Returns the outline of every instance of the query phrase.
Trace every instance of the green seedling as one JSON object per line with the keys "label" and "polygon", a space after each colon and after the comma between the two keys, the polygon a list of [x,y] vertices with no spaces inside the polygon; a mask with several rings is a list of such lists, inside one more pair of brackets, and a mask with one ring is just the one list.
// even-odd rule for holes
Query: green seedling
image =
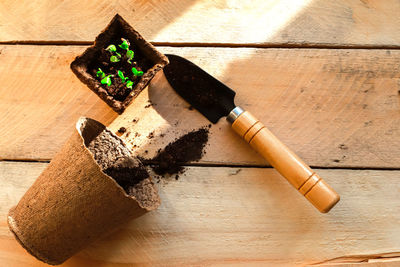
{"label": "green seedling", "polygon": [[124,50],[128,50],[130,45],[129,41],[123,38],[121,38],[122,42],[122,43],[118,46]]}
{"label": "green seedling", "polygon": [[110,61],[114,63],[119,62],[121,58],[122,57],[120,53],[117,52],[117,49],[115,45],[112,44],[108,46],[105,50],[109,51],[110,53],[111,51],[112,56],[110,57]]}
{"label": "green seedling", "polygon": [[143,75],[143,71],[139,71],[134,67],[133,66],[132,71],[134,75],[134,76],[138,76],[139,77]]}
{"label": "green seedling", "polygon": [[127,88],[132,89],[134,82],[129,80],[127,80],[126,85]]}
{"label": "green seedling", "polygon": [[112,44],[108,46],[105,50],[112,52],[116,52],[117,50],[116,46]]}
{"label": "green seedling", "polygon": [[108,75],[106,76],[101,80],[101,84],[107,84],[105,85],[110,86],[112,83],[111,77],[115,76],[113,75]]}
{"label": "green seedling", "polygon": [[106,76],[105,73],[100,69],[102,68],[98,68],[98,71],[96,72],[96,76],[100,78],[104,78]]}
{"label": "green seedling", "polygon": [[123,72],[119,70],[118,71],[118,75],[121,79],[124,84],[126,81],[128,81],[129,78],[124,76]]}
{"label": "green seedling", "polygon": [[114,63],[121,61],[119,60],[121,59],[117,56],[114,55],[110,57],[110,61]]}
{"label": "green seedling", "polygon": [[131,60],[134,58],[134,51],[132,50],[127,50],[126,55],[127,59],[128,57],[127,62],[130,64],[132,64]]}
{"label": "green seedling", "polygon": [[129,80],[129,77],[125,77],[122,71],[118,70],[118,72],[117,72],[119,77],[121,78],[122,82],[126,83],[126,87],[130,89],[132,89],[134,82]]}

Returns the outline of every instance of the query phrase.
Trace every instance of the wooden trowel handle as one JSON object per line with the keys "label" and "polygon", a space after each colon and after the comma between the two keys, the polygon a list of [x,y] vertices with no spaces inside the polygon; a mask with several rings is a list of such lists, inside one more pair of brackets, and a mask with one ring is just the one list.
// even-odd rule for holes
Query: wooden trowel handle
{"label": "wooden trowel handle", "polygon": [[328,212],[340,199],[339,195],[320,177],[294,153],[266,128],[263,124],[247,111],[244,111],[233,121],[232,126],[235,132],[247,142],[260,154],[282,175],[303,195],[322,213]]}

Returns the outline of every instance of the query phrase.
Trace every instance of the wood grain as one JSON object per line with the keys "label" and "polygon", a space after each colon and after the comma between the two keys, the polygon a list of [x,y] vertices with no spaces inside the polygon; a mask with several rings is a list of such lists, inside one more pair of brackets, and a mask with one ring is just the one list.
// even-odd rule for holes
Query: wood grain
{"label": "wood grain", "polygon": [[[161,51],[185,56],[237,91],[236,103],[251,112],[310,166],[343,167],[399,168],[400,142],[396,137],[400,135],[400,98],[398,94],[400,71],[400,51],[392,50],[266,49],[224,48],[182,48],[158,47]],[[150,150],[148,156],[170,141],[192,129],[208,125],[208,121],[196,111],[188,109],[188,105],[168,85],[163,75],[158,75],[149,86],[130,106],[124,114],[115,120],[116,114],[73,75],[69,68],[69,62],[86,48],[77,46],[21,46],[1,45],[0,85],[0,136],[0,158],[46,160],[51,159],[70,134],[79,116],[88,116],[108,124],[116,131],[123,125],[129,130],[123,137],[131,145],[147,144],[141,151]],[[207,152],[201,163],[213,164],[265,165],[268,164],[231,130],[227,122],[223,119],[212,127]],[[149,140],[145,137],[153,131],[156,138]],[[138,123],[131,122],[135,117],[140,119]],[[161,134],[165,134],[164,139],[157,138]],[[149,107],[149,99],[155,104]],[[29,64],[21,63],[27,58]],[[141,135],[135,138],[136,131]]]}
{"label": "wood grain", "polygon": [[[357,255],[391,253],[400,252],[400,231],[398,225],[400,218],[399,182],[400,171],[344,170],[318,169],[319,173],[338,190],[343,198],[329,214],[321,215],[274,170],[265,168],[189,167],[184,175],[177,181],[172,177],[163,180],[157,185],[162,199],[162,204],[159,209],[123,226],[120,231],[103,240],[97,242],[66,263],[64,266],[76,266],[80,263],[96,263],[100,266],[136,264],[199,265],[278,265],[310,264],[347,255]],[[19,247],[9,231],[4,219],[8,209],[16,203],[47,163],[34,163],[0,162],[0,173],[3,178],[0,199],[0,212],[2,219],[0,225],[0,265],[7,266],[19,264],[27,266],[36,261]]]}
{"label": "wood grain", "polygon": [[117,115],[101,100],[77,79],[69,68],[70,63],[76,55],[82,51],[82,47],[31,46],[0,46],[0,78],[1,82],[0,89],[0,137],[0,158],[35,159],[39,160],[52,158],[55,153],[72,133],[75,123],[80,116],[93,117],[104,123],[110,123]]}
{"label": "wood grain", "polygon": [[[97,242],[68,261],[62,266],[205,266],[269,266],[273,265],[393,267],[400,265],[399,196],[400,160],[400,50],[400,1],[345,0],[331,1],[316,0],[194,1],[151,0],[43,1],[18,1],[2,0],[0,4],[0,43],[28,43],[41,45],[0,45],[0,159],[50,160],[71,133],[75,123],[80,116],[88,116],[109,125],[114,132],[123,126],[129,130],[121,136],[135,152],[145,157],[151,157],[169,142],[191,130],[206,126],[210,123],[176,95],[161,73],[129,108],[119,117],[71,73],[69,64],[75,56],[83,52],[85,46],[53,46],[48,44],[90,44],[116,13],[121,15],[148,40],[158,45],[161,51],[182,55],[198,64],[237,92],[236,103],[253,113],[276,135],[312,167],[398,169],[383,170],[315,169],[343,198],[328,215],[321,215],[273,169],[250,167],[269,165],[245,143],[236,136],[224,120],[211,127],[206,154],[199,163],[194,163],[180,179],[168,178],[157,184],[163,201],[161,208],[125,225],[113,235]],[[15,204],[48,163],[12,162],[0,161],[0,259],[0,266],[48,266],[33,258],[17,243],[8,229],[5,218],[9,208]],[[375,49],[282,49],[282,47],[371,48]],[[281,47],[277,49],[257,49],[253,47]],[[221,46],[254,48],[217,48]],[[146,138],[151,132],[155,138]]]}
{"label": "wood grain", "polygon": [[382,254],[377,254],[357,255],[345,256],[328,260],[321,263],[314,264],[313,266],[324,267],[332,266],[339,267],[358,267],[362,266],[369,267],[373,266],[376,267],[395,267],[400,265],[400,253],[384,253]]}
{"label": "wood grain", "polygon": [[[400,67],[397,63],[400,56],[399,51],[363,50],[284,49],[240,49],[214,48],[212,54],[207,48],[161,48],[163,52],[176,53],[185,56],[234,89],[237,93],[235,103],[249,111],[268,127],[277,137],[311,166],[319,166],[398,168],[400,155],[400,142],[395,137],[400,135],[400,97],[397,92],[399,88]],[[127,133],[123,137],[139,153],[149,150],[148,157],[152,157],[159,148],[186,132],[210,124],[199,112],[187,109],[188,105],[171,88],[166,81],[164,76],[160,74],[130,107],[109,126],[116,131],[121,127],[128,128]],[[266,165],[266,162],[232,131],[228,123],[223,119],[210,128],[210,140],[201,163],[216,164]],[[146,137],[151,131],[157,137],[150,140]],[[146,109],[149,99],[154,105]],[[138,123],[131,122],[135,118],[141,118]]]}
{"label": "wood grain", "polygon": [[399,47],[400,41],[400,4],[397,0],[375,1],[342,0],[336,1],[310,0],[304,1],[291,0],[277,1],[273,0],[241,1],[212,1],[200,0],[194,1],[186,0],[177,2],[171,0],[159,1],[112,1],[108,0],[98,1],[19,1],[17,6],[13,0],[6,0],[0,2],[0,42],[15,41],[93,41],[95,37],[107,24],[115,13],[119,13],[146,38],[153,42],[215,44],[281,45],[372,46],[388,46]]}

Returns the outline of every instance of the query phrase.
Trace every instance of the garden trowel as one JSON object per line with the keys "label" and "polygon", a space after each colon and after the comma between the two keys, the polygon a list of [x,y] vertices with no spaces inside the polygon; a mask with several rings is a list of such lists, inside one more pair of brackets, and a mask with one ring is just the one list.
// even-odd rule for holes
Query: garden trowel
{"label": "garden trowel", "polygon": [[260,154],[303,195],[321,212],[325,213],[329,211],[340,199],[339,195],[320,177],[295,154],[274,135],[258,120],[250,113],[235,105],[234,102],[235,92],[191,62],[177,55],[167,55],[170,62],[163,70],[168,81],[174,90],[191,105],[206,117],[211,123],[216,123],[222,117],[227,117],[228,122],[230,122],[233,130],[247,142]]}

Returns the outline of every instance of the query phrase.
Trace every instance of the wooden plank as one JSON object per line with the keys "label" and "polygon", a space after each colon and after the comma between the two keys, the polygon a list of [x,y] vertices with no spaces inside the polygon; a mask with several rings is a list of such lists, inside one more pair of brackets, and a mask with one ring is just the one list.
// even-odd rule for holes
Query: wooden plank
{"label": "wooden plank", "polygon": [[77,79],[69,68],[70,63],[76,55],[82,51],[83,47],[29,46],[0,46],[0,79],[2,83],[0,87],[0,114],[3,114],[0,118],[0,137],[0,158],[35,159],[41,160],[50,159],[71,134],[75,123],[80,116],[88,116],[108,124],[117,116],[109,107]]}
{"label": "wooden plank", "polygon": [[[186,173],[177,180],[172,177],[161,181],[157,186],[161,196],[162,204],[159,209],[123,226],[119,232],[92,245],[67,262],[64,266],[75,266],[83,262],[107,266],[113,264],[124,266],[129,264],[204,265],[275,265],[311,264],[343,256],[360,255],[397,255],[400,251],[400,231],[398,225],[400,218],[399,179],[400,171],[346,170],[321,169],[317,171],[326,178],[327,182],[335,187],[341,195],[341,202],[328,214],[320,214],[274,170],[265,168],[188,167]],[[4,219],[9,208],[13,206],[48,163],[0,162],[0,173],[2,178],[2,192],[0,199],[0,211],[2,220],[0,224],[0,265],[7,266],[19,263],[27,265],[35,261],[16,243],[8,229]]]}
{"label": "wooden plank", "polygon": [[[236,103],[249,110],[311,166],[399,168],[400,142],[396,137],[400,135],[400,103],[398,79],[400,75],[400,51],[392,50],[268,49],[218,48],[182,48],[160,47],[163,52],[180,54],[192,60],[232,88],[237,92]],[[78,117],[85,115],[109,124],[116,118],[115,114],[72,74],[68,66],[75,56],[83,51],[85,47],[67,46],[2,46],[0,76],[3,83],[0,89],[0,113],[4,114],[0,119],[0,158],[47,160],[51,158],[70,134]],[[143,150],[155,151],[176,137],[188,131],[209,124],[197,111],[188,110],[188,106],[167,84],[163,75],[158,75],[151,84],[111,126],[116,132],[122,125],[132,132],[129,137],[123,136],[131,146],[141,144]],[[265,161],[254,152],[231,131],[227,122],[223,119],[212,127],[207,152],[201,163],[266,165]],[[150,131],[156,131],[150,145],[146,137]],[[149,98],[156,105],[146,108]],[[20,64],[27,56],[30,64]],[[133,118],[140,118],[139,123],[132,123]],[[138,132],[142,135],[134,139],[134,132]],[[167,134],[163,139],[157,138],[162,133]],[[18,97],[14,96],[16,91],[20,93]]]}
{"label": "wooden plank", "polygon": [[[211,52],[205,48],[161,48],[165,52],[178,53],[192,60],[235,90],[237,94],[235,103],[250,111],[263,122],[285,143],[310,165],[321,166],[399,168],[400,142],[394,136],[400,136],[400,97],[397,92],[399,88],[398,81],[400,67],[397,62],[400,56],[398,51],[342,50],[247,49],[215,49]],[[151,84],[129,108],[111,124],[110,128],[116,131],[121,127],[129,129],[123,137],[137,153],[142,154],[147,150],[149,158],[155,155],[156,151],[178,136],[210,123],[197,112],[187,109],[188,105],[170,88],[163,75],[158,75]],[[210,139],[202,163],[266,165],[265,161],[233,133],[228,123],[223,119],[210,128]],[[157,138],[149,139],[145,137],[152,131]],[[133,123],[132,118],[142,118],[138,123]],[[155,105],[146,109],[149,100]],[[136,132],[142,134],[137,138]]]}
{"label": "wooden plank", "polygon": [[190,1],[129,1],[77,1],[20,1],[17,6],[14,1],[8,0],[0,2],[0,42],[28,40],[39,41],[93,41],[95,37],[107,24],[115,13],[120,13],[123,17],[149,40],[153,42],[184,43],[275,45],[289,44],[294,45],[385,46],[399,47],[400,42],[400,16],[400,4],[397,0],[375,1],[341,0],[337,1],[303,1],[291,0],[277,1],[273,0],[241,1],[208,1],[204,0]]}

